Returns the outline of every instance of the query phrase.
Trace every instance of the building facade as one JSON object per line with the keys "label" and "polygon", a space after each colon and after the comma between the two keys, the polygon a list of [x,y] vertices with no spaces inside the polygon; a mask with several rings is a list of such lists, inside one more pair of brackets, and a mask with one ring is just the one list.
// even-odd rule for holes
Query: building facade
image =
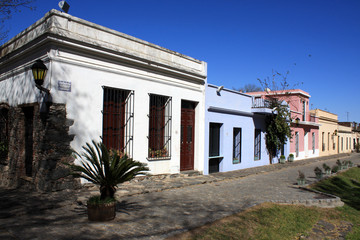
{"label": "building facade", "polygon": [[338,125],[338,143],[339,141],[338,148],[338,153],[351,153],[355,148],[353,142],[354,144],[354,133],[353,129],[352,124],[341,122],[339,122]]}
{"label": "building facade", "polygon": [[270,90],[262,92],[251,92],[247,94],[254,96],[255,101],[259,101],[263,99],[267,100],[276,99],[281,102],[285,101],[290,108],[291,118],[290,125],[292,132],[292,138],[290,141],[290,153],[294,155],[295,160],[297,160],[319,156],[318,135],[319,131],[319,127],[318,118],[309,111],[309,107],[310,97],[309,93],[299,89],[288,90],[272,91]]}
{"label": "building facade", "polygon": [[[136,160],[147,163],[151,174],[172,173],[189,170],[203,171],[204,148],[205,88],[207,77],[207,67],[206,63],[119,32],[86,21],[58,11],[52,10],[41,19],[2,46],[0,52],[0,111],[5,120],[0,123],[7,126],[2,137],[9,149],[0,166],[2,185],[18,185],[23,179],[40,189],[59,189],[67,187],[64,180],[67,173],[61,163],[72,161],[71,150],[81,151],[84,144],[92,140],[104,142],[108,148],[116,149],[129,155]],[[48,68],[43,87],[49,90],[49,94],[36,88],[30,68],[35,61],[41,59]]]}
{"label": "building facade", "polygon": [[[253,98],[249,95],[214,85],[208,84],[206,88],[206,96],[205,133],[205,145],[204,174],[230,171],[266,165],[273,163],[278,163],[277,158],[270,159],[266,148],[265,137],[266,132],[265,123],[266,116],[274,113],[264,105],[260,106],[254,104]],[[284,155],[289,153],[289,143],[284,148]]]}
{"label": "building facade", "polygon": [[319,129],[319,155],[322,156],[326,156],[340,153],[339,148],[338,124],[338,116],[335,114],[323,110],[317,109],[316,109],[309,111],[313,114],[318,118],[320,126]]}

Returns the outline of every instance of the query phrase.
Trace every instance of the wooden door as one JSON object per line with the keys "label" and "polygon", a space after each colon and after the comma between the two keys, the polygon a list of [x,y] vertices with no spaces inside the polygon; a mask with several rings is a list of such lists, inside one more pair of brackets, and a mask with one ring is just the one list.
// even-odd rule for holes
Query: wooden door
{"label": "wooden door", "polygon": [[180,171],[194,170],[194,150],[195,116],[195,103],[186,101],[182,101],[181,116],[181,146],[180,167]]}

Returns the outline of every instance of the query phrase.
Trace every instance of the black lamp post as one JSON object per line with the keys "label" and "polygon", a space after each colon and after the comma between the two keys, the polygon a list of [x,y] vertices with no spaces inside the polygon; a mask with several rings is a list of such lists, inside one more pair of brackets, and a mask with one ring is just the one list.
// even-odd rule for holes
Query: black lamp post
{"label": "black lamp post", "polygon": [[50,91],[47,89],[42,87],[48,69],[47,68],[41,59],[38,59],[31,67],[31,68],[36,86],[40,91],[43,91],[47,93],[48,94],[50,94]]}

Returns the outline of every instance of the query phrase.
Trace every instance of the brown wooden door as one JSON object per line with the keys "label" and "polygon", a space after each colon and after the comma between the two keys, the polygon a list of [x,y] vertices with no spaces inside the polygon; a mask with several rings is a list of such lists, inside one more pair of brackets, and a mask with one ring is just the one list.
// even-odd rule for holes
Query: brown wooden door
{"label": "brown wooden door", "polygon": [[180,171],[194,170],[194,150],[195,116],[195,103],[186,101],[182,101],[181,118],[181,148]]}

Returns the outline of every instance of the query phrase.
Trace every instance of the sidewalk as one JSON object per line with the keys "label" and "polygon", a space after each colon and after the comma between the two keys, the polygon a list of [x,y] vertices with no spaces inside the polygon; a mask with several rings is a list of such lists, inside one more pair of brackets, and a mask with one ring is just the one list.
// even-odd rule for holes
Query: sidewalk
{"label": "sidewalk", "polygon": [[[192,172],[168,175],[155,175],[143,178],[141,180],[137,179],[125,183],[118,187],[116,194],[117,198],[139,194],[163,191],[169,189],[180,188],[194,185],[210,183],[247,177],[247,176],[266,173],[288,168],[292,168],[318,162],[335,159],[342,159],[350,156],[347,154],[339,154],[330,156],[320,157],[297,161],[291,163],[287,162],[284,164],[275,164],[251,168],[227,172],[221,172],[208,175],[200,175],[196,172]],[[98,187],[91,184],[86,185],[92,195],[100,194],[98,192]],[[85,204],[87,197],[85,198],[78,199]]]}
{"label": "sidewalk", "polygon": [[83,189],[76,191],[66,191],[50,193],[34,193],[23,190],[10,190],[0,189],[0,239],[135,239],[162,239],[233,214],[260,203],[270,201],[284,203],[312,204],[318,202],[325,205],[330,204],[333,199],[323,195],[299,189],[296,185],[297,171],[300,170],[304,172],[309,183],[315,182],[314,168],[321,165],[325,162],[331,167],[338,158],[351,160],[356,164],[360,164],[360,154],[353,154],[349,156],[337,156],[333,158],[310,159],[282,165],[279,164],[225,173],[213,174],[209,176],[169,176],[164,179],[136,181],[127,184],[119,188],[117,216],[112,222],[100,223],[87,222],[86,207],[81,199],[86,199],[95,189]]}

